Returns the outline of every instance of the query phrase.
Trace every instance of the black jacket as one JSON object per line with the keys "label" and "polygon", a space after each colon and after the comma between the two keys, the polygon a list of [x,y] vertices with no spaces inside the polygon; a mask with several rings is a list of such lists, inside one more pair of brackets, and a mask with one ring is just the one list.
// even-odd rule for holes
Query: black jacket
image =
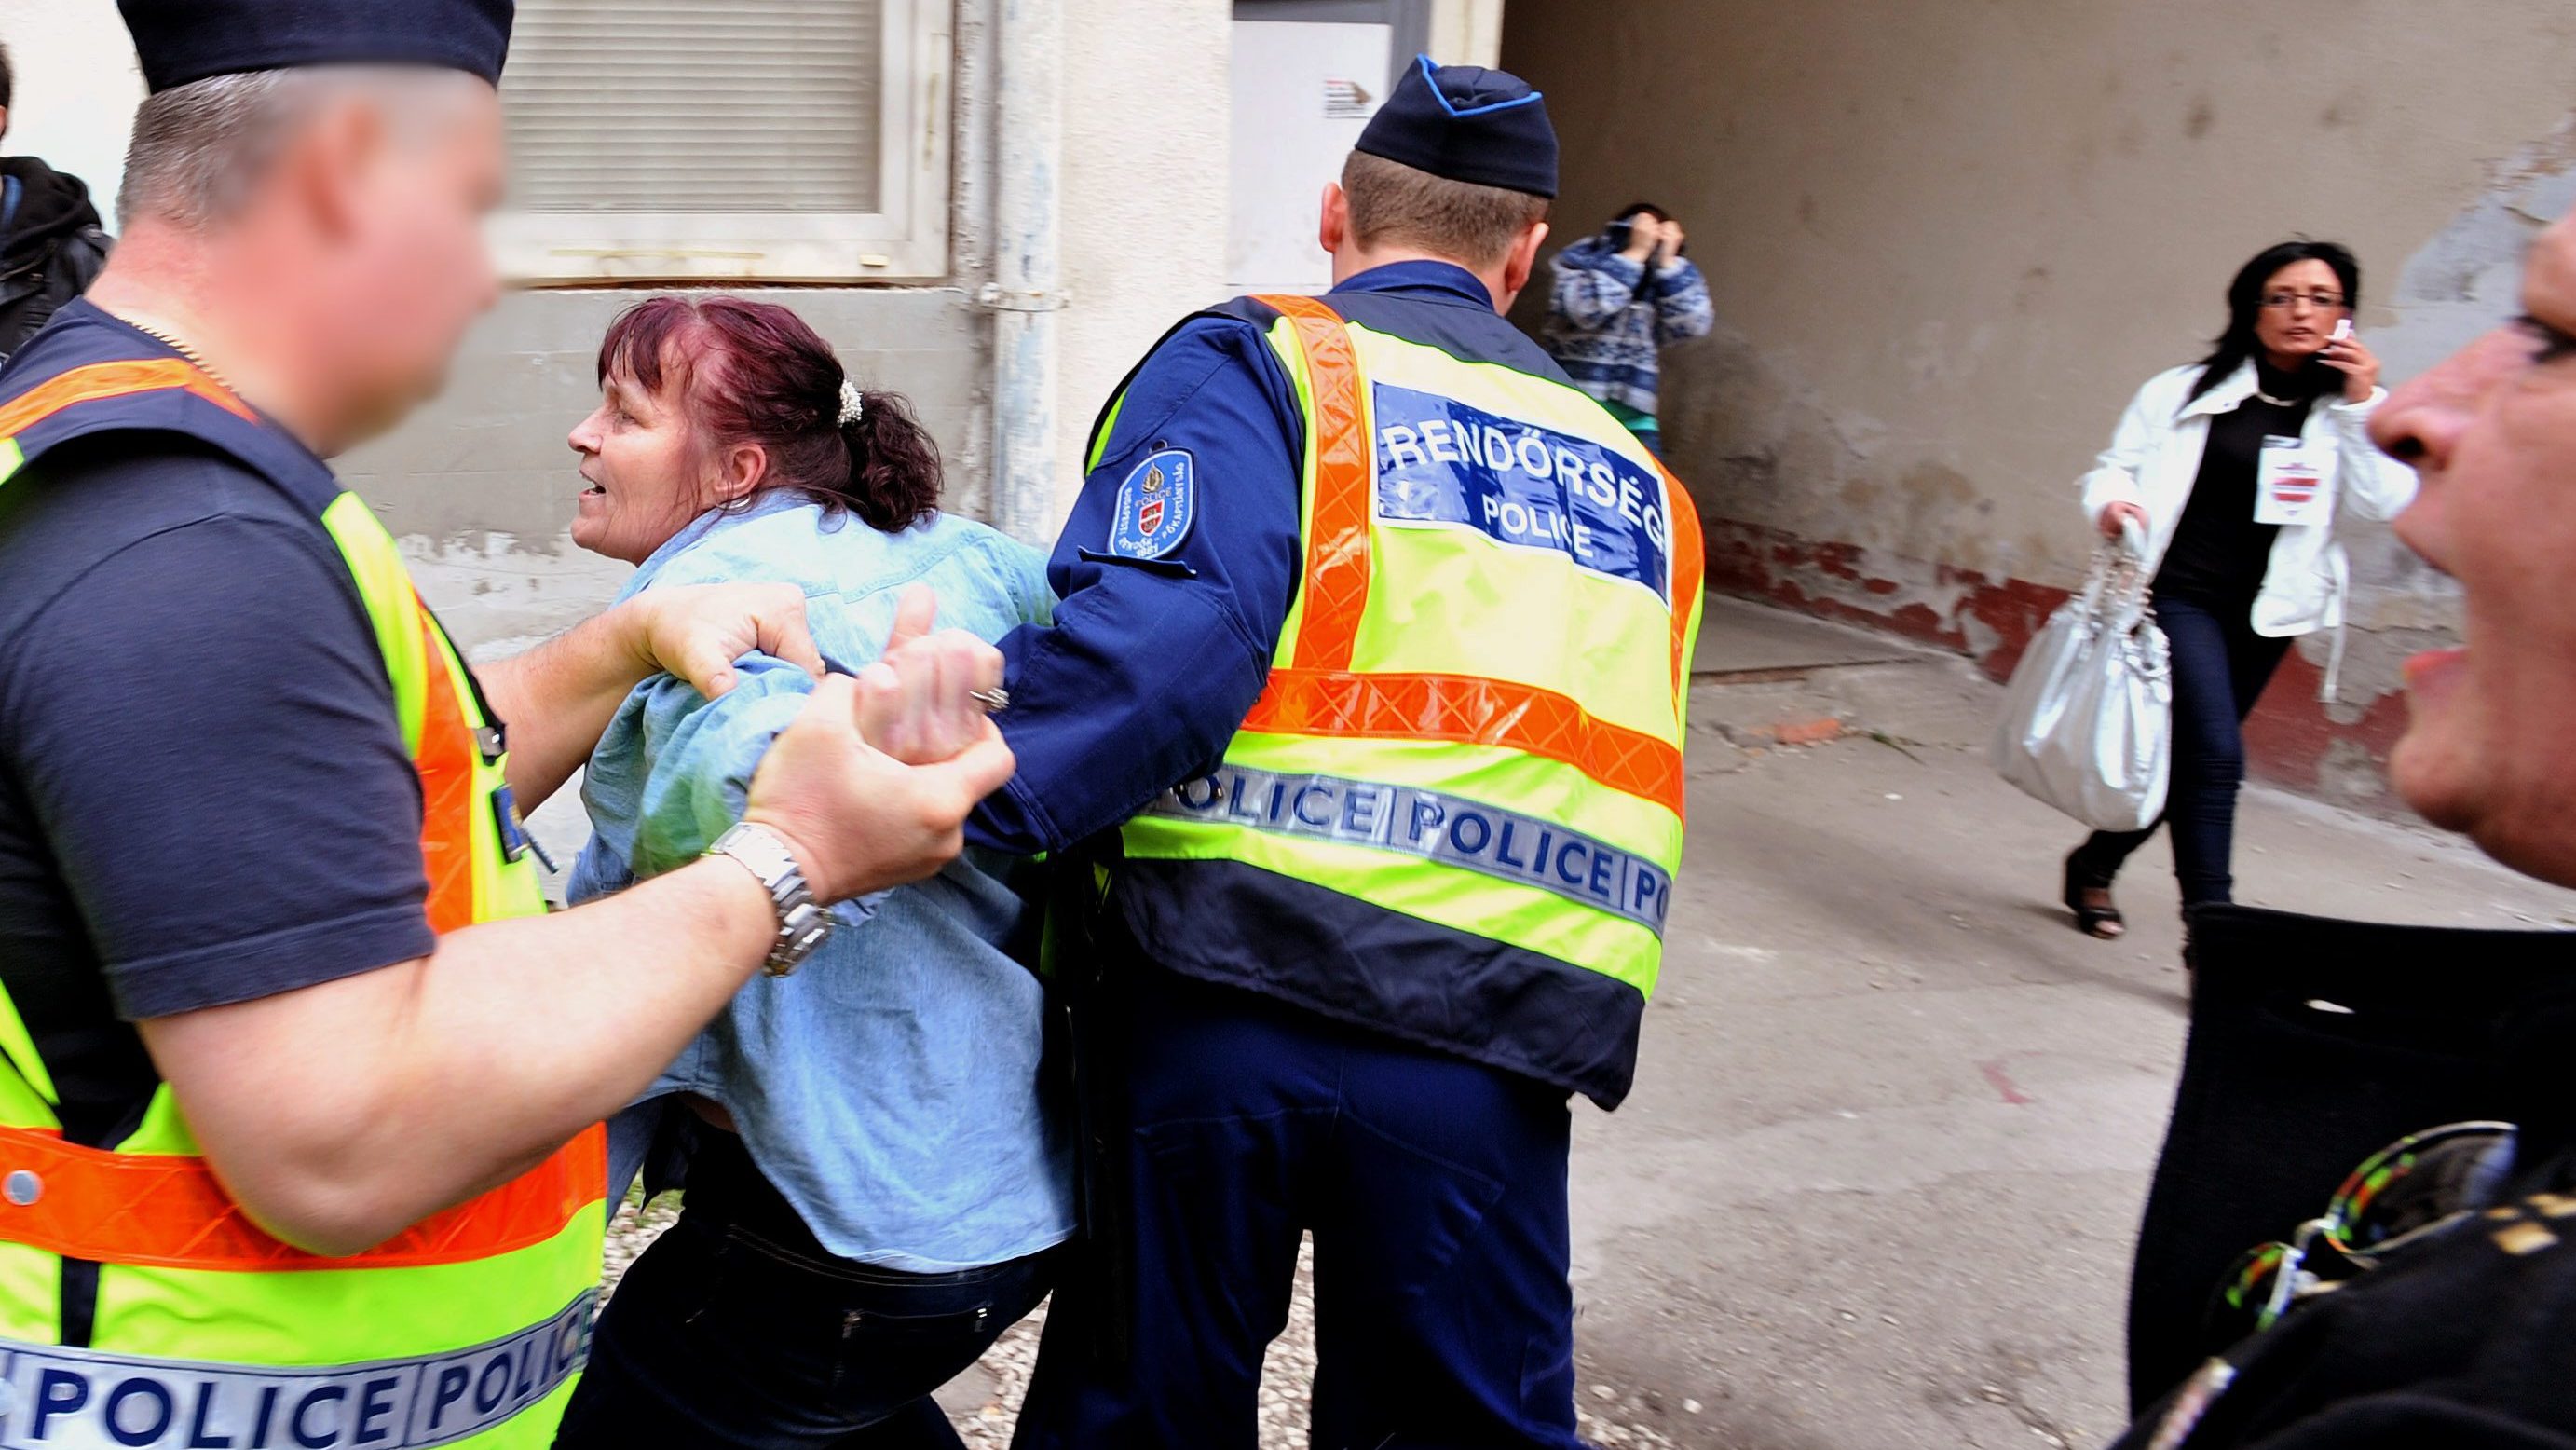
{"label": "black jacket", "polygon": [[111,244],[84,183],[32,157],[0,157],[0,198],[14,192],[16,202],[0,232],[0,359],[4,359],[43,326],[61,304],[82,293],[104,265]]}
{"label": "black jacket", "polygon": [[[2132,1403],[2141,1418],[2116,1450],[2313,1450],[2421,1446],[2452,1450],[2576,1450],[2576,1376],[2565,1371],[2576,1328],[2576,1096],[2569,1055],[2576,1020],[2576,933],[2462,931],[2330,921],[2225,906],[2193,913],[2197,975],[2185,1069],[2141,1233],[2130,1308]],[[2391,1255],[2382,1267],[2289,1314],[2276,1329],[2229,1349],[2201,1338],[2204,1309],[2234,1257],[2257,1243],[2287,1238],[2366,1156],[2409,1133],[2470,1118],[2518,1123],[2517,1171],[2496,1217],[2469,1218]],[[2187,1380],[2224,1348],[2228,1368]]]}

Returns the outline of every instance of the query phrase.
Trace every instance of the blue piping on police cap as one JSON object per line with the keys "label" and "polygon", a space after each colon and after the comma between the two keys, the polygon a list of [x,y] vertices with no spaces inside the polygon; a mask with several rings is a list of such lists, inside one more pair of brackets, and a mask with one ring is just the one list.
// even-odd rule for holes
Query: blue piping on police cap
{"label": "blue piping on police cap", "polygon": [[1540,93],[1507,72],[1467,66],[1439,67],[1425,55],[1404,73],[1357,143],[1356,150],[1447,179],[1551,198],[1559,193],[1559,143]]}
{"label": "blue piping on police cap", "polygon": [[[1430,84],[1441,105],[1453,119],[1485,114],[1533,104],[1543,104],[1543,93],[1522,86],[1527,93],[1513,98],[1462,109],[1441,89],[1442,68],[1437,66],[1428,55],[1417,55],[1416,65]],[[1509,75],[1502,72],[1483,72],[1487,75]],[[1475,68],[1460,67],[1451,69],[1467,71]]]}
{"label": "blue piping on police cap", "polygon": [[467,72],[497,86],[506,59],[514,11],[511,0],[226,0],[118,0],[150,93],[224,75],[340,64],[419,65]]}

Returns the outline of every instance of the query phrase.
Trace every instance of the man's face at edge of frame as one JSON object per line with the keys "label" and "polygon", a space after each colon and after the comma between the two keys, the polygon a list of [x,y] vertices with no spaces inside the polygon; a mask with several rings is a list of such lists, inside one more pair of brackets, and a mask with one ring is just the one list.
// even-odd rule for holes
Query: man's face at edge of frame
{"label": "man's face at edge of frame", "polygon": [[2492,330],[2394,394],[2372,420],[2374,439],[2418,470],[2422,492],[2394,526],[2403,543],[2461,583],[2465,594],[2463,648],[2428,652],[2407,662],[2411,722],[2391,758],[2391,777],[2405,799],[2435,824],[2465,833],[2500,861],[2544,880],[2576,887],[2576,633],[2576,343],[2576,214],[2547,230],[2530,251],[2524,285],[2526,319]]}

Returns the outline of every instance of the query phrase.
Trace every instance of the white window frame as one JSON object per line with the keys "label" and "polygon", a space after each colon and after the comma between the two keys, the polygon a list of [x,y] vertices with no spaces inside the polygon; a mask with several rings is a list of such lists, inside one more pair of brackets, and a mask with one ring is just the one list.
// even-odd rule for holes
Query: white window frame
{"label": "white window frame", "polygon": [[851,282],[941,279],[949,274],[954,0],[886,0],[883,10],[879,211],[862,213],[528,213],[505,210],[491,224],[492,249],[503,274],[515,282],[541,286],[636,282]]}

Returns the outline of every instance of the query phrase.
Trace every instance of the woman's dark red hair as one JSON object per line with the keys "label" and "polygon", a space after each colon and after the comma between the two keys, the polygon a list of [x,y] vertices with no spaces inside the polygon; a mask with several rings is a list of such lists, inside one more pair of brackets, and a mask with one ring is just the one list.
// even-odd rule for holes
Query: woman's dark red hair
{"label": "woman's dark red hair", "polygon": [[847,509],[880,531],[898,531],[934,514],[942,491],[942,468],[937,446],[899,394],[865,390],[861,419],[846,428],[838,423],[845,372],[829,344],[788,308],[721,295],[698,298],[659,296],[632,307],[611,324],[598,355],[598,377],[626,376],[658,399],[669,382],[702,441],[715,450],[756,443],[767,452],[768,468],[754,495],[792,488],[830,509]]}

